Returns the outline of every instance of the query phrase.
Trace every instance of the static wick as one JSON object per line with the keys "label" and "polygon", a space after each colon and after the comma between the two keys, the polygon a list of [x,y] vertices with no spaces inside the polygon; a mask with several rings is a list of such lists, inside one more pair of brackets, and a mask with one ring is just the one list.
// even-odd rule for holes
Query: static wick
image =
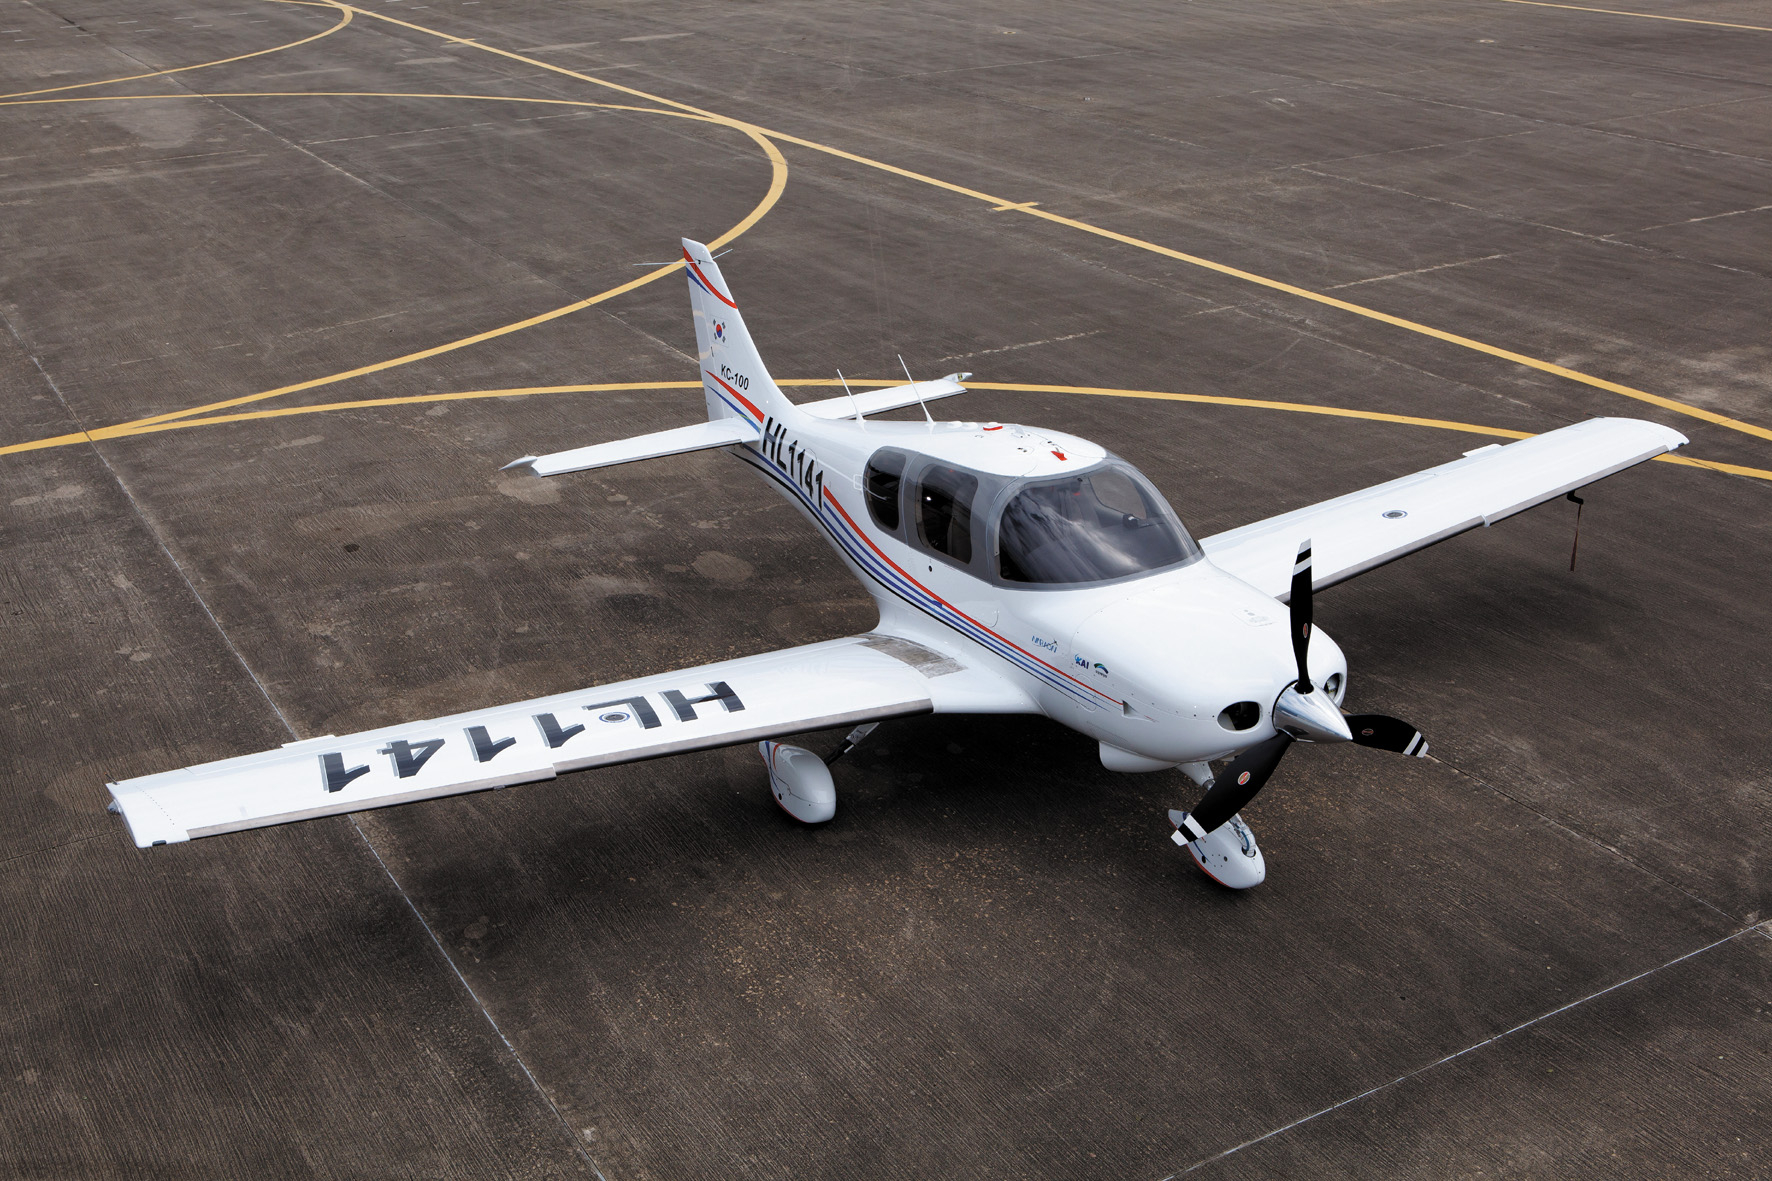
{"label": "static wick", "polygon": [[1577,516],[1574,537],[1572,544],[1571,555],[1569,570],[1573,572],[1576,567],[1576,560],[1579,542],[1579,530],[1584,499],[1577,496],[1570,491],[1565,498],[1577,505]]}

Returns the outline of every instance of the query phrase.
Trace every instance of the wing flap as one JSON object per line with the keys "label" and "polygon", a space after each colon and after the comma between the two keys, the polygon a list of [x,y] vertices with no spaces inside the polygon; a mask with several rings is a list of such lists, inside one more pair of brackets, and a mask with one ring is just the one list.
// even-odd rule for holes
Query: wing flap
{"label": "wing flap", "polygon": [[761,437],[758,428],[748,421],[734,417],[718,419],[655,433],[538,456],[526,456],[507,465],[503,471],[527,467],[537,476],[550,476],[754,441]]}
{"label": "wing flap", "polygon": [[800,732],[930,712],[932,668],[924,672],[867,636],[791,649],[354,735],[297,741],[276,750],[108,784],[137,845],[142,847],[281,823],[553,778],[562,772],[653,758]]}
{"label": "wing flap", "polygon": [[967,392],[961,382],[971,373],[956,373],[936,380],[867,391],[853,395],[802,403],[798,409],[820,419],[834,420],[852,417],[859,411],[863,415],[880,413]]}
{"label": "wing flap", "polygon": [[1589,420],[1510,444],[1481,448],[1449,463],[1204,539],[1200,545],[1215,564],[1281,600],[1286,599],[1292,562],[1301,539],[1313,539],[1314,589],[1327,587],[1468,530],[1499,521],[1680,446],[1688,440],[1670,428],[1638,419],[1605,418]]}

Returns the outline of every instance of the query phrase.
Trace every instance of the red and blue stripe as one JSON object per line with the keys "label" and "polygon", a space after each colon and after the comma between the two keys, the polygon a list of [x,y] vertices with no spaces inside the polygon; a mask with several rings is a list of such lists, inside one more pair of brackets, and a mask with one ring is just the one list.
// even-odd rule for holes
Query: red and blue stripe
{"label": "red and blue stripe", "polygon": [[694,259],[685,250],[683,257],[688,266],[690,280],[714,297],[735,310],[737,306],[735,302],[719,291],[700,270]]}
{"label": "red and blue stripe", "polygon": [[705,376],[719,385],[725,392],[715,391],[728,406],[742,416],[748,413],[760,427],[766,419],[764,413],[729,384],[710,371],[704,371]]}

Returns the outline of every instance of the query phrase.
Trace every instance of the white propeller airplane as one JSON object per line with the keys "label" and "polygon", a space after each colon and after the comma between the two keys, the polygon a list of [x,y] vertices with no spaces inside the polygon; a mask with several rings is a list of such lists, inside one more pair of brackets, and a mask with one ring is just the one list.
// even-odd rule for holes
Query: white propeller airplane
{"label": "white propeller airplane", "polygon": [[[1343,714],[1348,668],[1339,646],[1312,627],[1312,593],[1469,529],[1488,525],[1678,447],[1686,438],[1653,422],[1612,418],[1589,420],[1196,541],[1159,493],[1136,469],[1096,444],[1058,431],[987,422],[881,421],[866,416],[960,394],[967,374],[802,404],[789,402],[767,371],[707,247],[683,240],[708,420],[672,430],[514,462],[541,477],[720,447],[752,466],[822,531],[879,605],[879,626],[861,635],[349,736],[311,738],[271,751],[108,784],[138,847],[556,777],[557,773],[758,741],[775,801],[797,820],[817,824],[833,817],[837,800],[829,766],[883,720],[929,713],[1042,714],[1098,741],[1102,764],[1122,773],[1182,768],[1205,792],[1190,812],[1171,811],[1172,836],[1215,881],[1244,889],[1265,879],[1265,858],[1240,815],[1294,742],[1354,743],[1419,757],[1427,746],[1412,725],[1379,714]],[[776,741],[780,736],[845,726],[855,727],[828,758]]]}

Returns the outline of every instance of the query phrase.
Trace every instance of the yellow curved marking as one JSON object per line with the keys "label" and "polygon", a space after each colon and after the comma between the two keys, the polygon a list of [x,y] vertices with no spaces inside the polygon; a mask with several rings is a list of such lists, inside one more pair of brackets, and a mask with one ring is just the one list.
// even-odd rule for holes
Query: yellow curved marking
{"label": "yellow curved marking", "polygon": [[339,21],[333,26],[319,33],[287,44],[213,61],[134,75],[2,95],[0,99],[13,99],[83,88],[109,85],[213,67],[295,48],[337,33],[351,22],[354,10],[341,4],[311,4],[298,0],[269,0],[274,3],[293,3],[308,6],[333,8],[342,13]]}
{"label": "yellow curved marking", "polygon": [[[993,207],[1023,212],[1222,273],[1454,343],[1545,371],[1748,433],[1772,439],[1772,431],[1665,398],[1502,349],[1284,283],[1034,208],[1032,203],[1013,203],[998,197],[812,141],[774,131],[650,93],[627,87],[536,59],[377,13],[333,3],[336,8],[347,9],[453,43],[462,44],[664,105],[706,121],[739,129],[763,146],[774,164],[774,182],[765,201],[746,221],[710,245],[722,245],[744,231],[773,204],[785,182],[785,161],[768,140],[779,139],[990,203]],[[88,434],[84,432],[0,448],[0,454],[78,442],[97,437],[121,437],[114,432],[129,433],[129,428],[171,420],[335,382],[417,360],[532,325],[637,287],[677,268],[674,263],[631,283],[579,304],[451,344],[323,378],[220,403],[160,415]],[[1494,434],[1507,433],[1465,424],[1455,427],[1440,420],[1414,419],[1409,416],[1382,416],[1374,412],[1335,411],[1342,416],[1364,417]],[[1671,456],[1663,458],[1672,462],[1764,478],[1762,470]],[[600,107],[606,104],[576,103],[565,100],[517,99],[506,96],[412,95],[384,94],[388,97],[468,97],[492,101],[519,101]],[[1165,395],[1146,392],[1158,397],[1205,401],[1213,400],[1203,395]],[[1271,408],[1309,410],[1305,404],[1261,403]],[[281,95],[215,95],[207,97],[273,97]],[[645,111],[649,108],[616,107],[612,109]],[[1243,404],[1230,399],[1224,404]],[[331,92],[340,95],[360,92]]]}
{"label": "yellow curved marking", "polygon": [[1231,277],[1486,354],[1567,379],[1772,441],[1772,430],[1760,426],[1416,322],[1107,229],[953,183],[813,141],[722,116],[703,109],[519,54],[368,10],[356,9],[361,14],[451,42],[472,47],[623,93],[691,112],[737,128],[754,130],[782,142],[791,143],[992,204],[993,208],[1035,217],[1158,254]]}
{"label": "yellow curved marking", "polygon": [[[91,440],[119,438],[212,425],[382,407],[569,393],[599,393],[701,388],[701,383],[692,381],[635,382],[523,387],[390,397],[328,404],[297,406],[168,421],[142,422],[95,429],[86,436],[68,436],[10,448],[0,448],[0,452],[65,445]],[[1423,427],[1511,439],[1530,438],[1533,433],[1454,421],[1300,403],[1157,391],[1052,385],[968,382],[967,389],[1119,397],[1274,410]],[[1771,481],[1772,471],[1665,454],[1660,461]],[[782,379],[777,384],[784,387],[837,387],[842,384],[836,379]],[[882,387],[894,384],[888,380],[855,379],[850,387]]]}
{"label": "yellow curved marking", "polygon": [[[993,389],[1022,392],[1045,392],[1187,402],[1275,410],[1416,426],[1513,439],[1532,438],[1534,433],[1454,421],[1298,403],[1152,391],[1066,386],[986,383],[967,381],[967,390]],[[1658,461],[1771,481],[1772,471],[1669,454],[1656,457]]]}
{"label": "yellow curved marking", "polygon": [[[577,312],[637,288],[680,269],[682,264],[671,262],[626,283],[526,319],[398,357],[253,394],[148,417],[113,426],[0,447],[0,455],[115,437],[134,432],[129,429],[252,403],[397,367],[509,334]],[[453,98],[569,106],[657,114],[735,126],[730,120],[706,119],[691,113],[571,100],[437,94],[378,94],[367,92],[242,92],[162,96],[126,96],[28,100],[14,105],[119,101],[174,101],[182,99],[228,97],[398,97]],[[771,183],[762,200],[739,223],[707,244],[715,249],[736,239],[755,225],[778,202],[786,187],[787,161],[776,146],[755,130],[738,126],[761,147],[772,165]]]}
{"label": "yellow curved marking", "polygon": [[1588,12],[1720,27],[1772,32],[1772,27],[1750,25],[1653,14],[1547,2],[1543,0],[1500,0],[1506,2],[1540,7],[1565,9]]}

